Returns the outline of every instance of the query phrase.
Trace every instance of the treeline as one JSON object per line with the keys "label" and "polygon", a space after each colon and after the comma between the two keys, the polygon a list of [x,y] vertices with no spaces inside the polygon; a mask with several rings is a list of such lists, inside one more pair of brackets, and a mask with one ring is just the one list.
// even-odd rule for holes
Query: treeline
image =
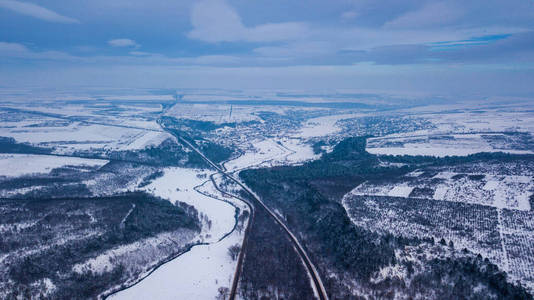
{"label": "treeline", "polygon": [[155,180],[163,176],[164,175],[164,171],[160,170],[158,170],[143,178],[142,182],[138,185],[138,188],[141,188],[146,186],[150,184]]}
{"label": "treeline", "polygon": [[[239,124],[235,122],[230,122],[214,123],[216,122],[197,120],[180,118],[162,117],[162,120],[168,125],[172,124],[175,128],[185,132],[188,132],[194,136],[198,135],[199,136],[207,132],[215,130],[220,128],[227,127],[235,128]],[[240,125],[247,126],[258,123],[258,121],[248,121],[240,123]]]}
{"label": "treeline", "polygon": [[173,139],[169,138],[164,141],[159,145],[153,146],[138,150],[120,151],[112,151],[104,155],[113,160],[119,160],[123,161],[134,162],[156,166],[183,166],[187,164],[189,154],[185,152],[182,146],[176,143]]}
{"label": "treeline", "polygon": [[18,143],[14,138],[8,137],[0,137],[0,153],[4,153],[37,154],[50,154],[52,151],[52,149],[37,147],[31,145],[26,143]]}
{"label": "treeline", "polygon": [[244,178],[250,177],[249,174],[260,174],[267,179],[280,180],[317,180],[326,178],[351,177],[356,179],[371,178],[383,178],[387,176],[392,178],[407,173],[414,168],[407,166],[401,168],[395,167],[380,167],[378,157],[365,151],[366,137],[352,137],[344,140],[337,144],[332,152],[323,154],[320,159],[308,162],[301,166],[287,166],[256,170],[245,170],[239,174]]}
{"label": "treeline", "polygon": [[[184,139],[185,139],[196,147],[213,162],[218,163],[228,160],[234,154],[233,150],[212,142],[204,138],[205,134],[210,131],[225,126],[235,126],[235,123],[230,123],[216,124],[212,122],[191,120],[187,119],[177,119],[169,117],[163,117],[159,120],[165,127],[166,129],[171,131],[171,133]],[[188,156],[185,165],[191,167],[209,167],[197,153],[193,152],[187,152]]]}
{"label": "treeline", "polygon": [[501,152],[481,152],[479,153],[472,154],[465,156],[447,156],[443,157],[425,156],[417,155],[413,156],[405,155],[381,155],[380,158],[383,161],[397,163],[414,164],[418,165],[441,166],[455,165],[460,164],[478,162],[516,162],[520,161],[529,162],[534,162],[534,155],[530,154],[513,154]]}

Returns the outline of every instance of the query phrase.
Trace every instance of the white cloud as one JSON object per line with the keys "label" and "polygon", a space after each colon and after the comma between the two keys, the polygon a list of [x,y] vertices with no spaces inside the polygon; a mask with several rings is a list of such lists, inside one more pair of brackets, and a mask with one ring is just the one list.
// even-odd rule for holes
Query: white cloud
{"label": "white cloud", "polygon": [[131,55],[136,56],[152,56],[153,54],[148,52],[136,51],[132,51],[128,53]]}
{"label": "white cloud", "polygon": [[29,49],[25,46],[21,44],[15,43],[0,42],[0,58],[24,59],[41,60],[69,61],[79,60],[79,58],[71,55],[64,52],[56,51],[48,51],[36,52]]}
{"label": "white cloud", "polygon": [[0,7],[8,9],[18,13],[51,22],[64,23],[80,23],[79,21],[73,18],[67,17],[59,14],[53,11],[35,4],[24,2],[12,0],[0,0]]}
{"label": "white cloud", "polygon": [[208,42],[221,42],[226,41],[231,42],[240,41],[259,42],[280,41],[296,39],[306,35],[308,30],[306,24],[295,22],[273,23],[264,24],[252,27],[246,27],[242,22],[240,17],[236,11],[223,0],[203,0],[194,4],[191,14],[191,22],[193,26],[193,30],[188,35],[191,39],[196,39]]}
{"label": "white cloud", "polygon": [[332,43],[322,42],[312,42],[306,41],[304,42],[290,43],[286,45],[278,46],[267,46],[255,48],[253,52],[265,57],[293,58],[304,58],[317,56],[321,56],[331,54],[336,52],[337,50]]}
{"label": "white cloud", "polygon": [[108,41],[108,44],[113,47],[132,47],[137,48],[141,46],[138,44],[133,40],[125,38],[121,38],[119,39],[113,39]]}
{"label": "white cloud", "polygon": [[432,2],[417,10],[409,12],[386,23],[383,27],[400,28],[416,28],[440,25],[449,24],[461,17],[464,13],[461,8],[451,3],[439,2]]}
{"label": "white cloud", "polygon": [[15,60],[38,61],[75,63],[83,65],[98,65],[102,66],[117,65],[155,65],[178,66],[198,66],[202,65],[221,66],[237,65],[241,61],[240,57],[225,55],[210,55],[191,57],[169,57],[158,53],[154,53],[137,51],[129,51],[129,55],[117,56],[77,56],[67,53],[59,51],[35,51],[21,44],[15,43],[0,42],[0,60]]}
{"label": "white cloud", "polygon": [[28,49],[23,45],[16,43],[14,43],[0,42],[0,55],[4,56],[7,55],[13,55],[19,53],[23,53],[28,52]]}

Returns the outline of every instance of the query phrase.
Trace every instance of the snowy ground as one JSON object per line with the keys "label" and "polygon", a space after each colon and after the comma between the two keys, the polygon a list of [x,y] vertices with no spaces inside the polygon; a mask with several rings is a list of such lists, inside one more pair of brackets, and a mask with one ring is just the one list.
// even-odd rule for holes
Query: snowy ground
{"label": "snowy ground", "polygon": [[124,269],[131,274],[137,274],[143,270],[150,269],[151,265],[158,263],[157,259],[165,256],[171,249],[175,249],[179,247],[183,247],[193,239],[196,235],[193,231],[184,229],[172,232],[167,232],[129,244],[124,245],[108,250],[101,254],[82,263],[73,266],[73,271],[83,275],[84,270],[89,269],[98,275],[111,269],[117,265],[117,261],[127,264]]}
{"label": "snowy ground", "polygon": [[[534,192],[534,182],[532,177],[528,176],[479,174],[469,173],[441,172],[430,178],[415,178],[419,176],[413,176],[410,180],[377,184],[368,182],[362,184],[355,188],[351,193],[353,195],[365,195],[399,197],[408,198],[408,197],[477,204],[499,208],[503,208],[526,211],[531,210],[529,198]],[[415,188],[422,190],[426,190],[424,194],[412,193]]]}
{"label": "snowy ground", "polygon": [[233,245],[238,244],[240,245],[242,241],[242,235],[235,231],[231,235],[216,243],[205,245],[195,246],[191,250],[159,268],[153,273],[138,284],[132,287],[110,297],[112,299],[213,299],[217,296],[219,287],[231,287],[233,275],[236,267],[236,261],[232,261],[228,253],[228,248]]}
{"label": "snowy ground", "polygon": [[72,157],[61,157],[50,155],[11,154],[0,154],[0,176],[4,176],[15,177],[23,175],[42,173],[49,173],[52,169],[67,166],[79,166],[100,167],[109,162],[107,160],[91,159],[87,159]]}
{"label": "snowy ground", "polygon": [[[421,107],[403,111],[407,114],[412,114],[429,121],[432,126],[427,129],[423,129],[410,132],[402,132],[368,139],[367,151],[376,154],[405,155],[421,155],[438,156],[467,155],[479,152],[494,152],[498,151],[521,154],[533,153],[532,141],[524,138],[534,134],[534,115],[528,111],[529,107],[524,105],[516,107],[502,105],[496,108],[492,107],[486,108],[482,105],[475,107],[468,105],[456,106]],[[509,133],[522,133],[518,135]]]}
{"label": "snowy ground", "polygon": [[[207,243],[207,245],[195,245],[191,250],[162,266],[150,275],[132,287],[113,295],[112,299],[212,299],[216,297],[220,287],[230,288],[237,262],[232,260],[228,254],[228,248],[234,244],[242,245],[243,234],[234,230],[236,209],[233,205],[237,206],[242,211],[247,208],[244,204],[231,198],[224,197],[217,192],[209,179],[210,171],[179,168],[169,168],[165,170],[165,174],[146,187],[146,190],[171,201],[178,200],[194,206],[202,216],[203,225],[201,234],[197,242]],[[232,205],[221,200],[230,201]]]}
{"label": "snowy ground", "polygon": [[[162,176],[143,189],[172,202],[179,201],[194,206],[200,214],[207,217],[211,222],[211,227],[204,224],[201,238],[203,242],[215,242],[227,233],[231,231],[235,223],[234,214],[235,216],[235,208],[227,203],[212,198],[204,195],[196,191],[195,187],[203,185],[209,178],[211,171],[195,169],[177,168],[167,168]],[[212,183],[206,183],[207,186]]]}
{"label": "snowy ground", "polygon": [[319,155],[313,153],[312,146],[303,139],[291,138],[270,138],[250,143],[250,147],[245,149],[243,154],[235,159],[227,162],[224,164],[228,171],[233,172],[247,168],[256,167],[268,167],[298,164],[307,161],[319,158]]}
{"label": "snowy ground", "polygon": [[54,148],[56,153],[71,153],[78,150],[135,150],[158,145],[170,135],[162,131],[156,121],[157,114],[163,111],[159,103],[125,104],[104,101],[88,102],[41,102],[37,104],[24,102],[18,103],[6,103],[0,101],[0,136],[13,138],[18,142],[29,143],[36,146]]}
{"label": "snowy ground", "polygon": [[501,148],[496,145],[492,145],[485,140],[480,134],[455,134],[450,135],[418,135],[397,137],[393,136],[388,136],[368,139],[367,150],[369,153],[381,155],[420,155],[440,157],[449,156],[465,156],[471,154],[482,152],[502,152],[520,154],[533,154],[534,150],[521,150],[517,149]]}
{"label": "snowy ground", "polygon": [[296,136],[303,138],[320,137],[334,134],[340,131],[342,129],[336,125],[336,122],[343,119],[355,118],[364,114],[335,114],[337,115],[319,117],[310,119],[304,123],[300,131]]}
{"label": "snowy ground", "polygon": [[120,150],[133,150],[142,149],[153,146],[157,146],[161,144],[165,140],[172,137],[171,135],[165,132],[160,132],[148,131],[143,133],[140,137],[133,140],[130,143],[124,147],[120,148]]}
{"label": "snowy ground", "polygon": [[534,177],[532,177],[532,165],[524,162],[518,163],[513,162],[494,164],[478,163],[440,168],[432,168],[417,170],[393,180],[376,182],[369,181],[363,183],[344,196],[342,202],[351,219],[356,225],[380,232],[388,232],[396,235],[410,237],[432,237],[436,240],[443,238],[454,243],[456,249],[466,248],[489,259],[507,273],[513,281],[519,280],[531,290],[534,290],[534,250],[533,235],[534,223],[531,221],[534,215],[529,199],[534,193]]}
{"label": "snowy ground", "polygon": [[154,145],[158,145],[165,139],[169,137],[168,133],[160,132],[147,131],[140,129],[128,128],[95,124],[90,124],[78,122],[73,122],[66,126],[40,126],[28,128],[0,128],[0,136],[12,137],[18,142],[25,142],[39,146],[56,148],[55,153],[66,153],[78,150],[104,149],[115,150],[125,150],[142,149],[147,146]]}

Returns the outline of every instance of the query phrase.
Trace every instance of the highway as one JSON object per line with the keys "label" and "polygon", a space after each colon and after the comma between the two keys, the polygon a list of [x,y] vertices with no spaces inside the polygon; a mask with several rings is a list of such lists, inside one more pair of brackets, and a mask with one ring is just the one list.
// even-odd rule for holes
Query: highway
{"label": "highway", "polygon": [[[312,262],[308,255],[296,237],[282,221],[259,197],[240,181],[224,170],[218,165],[213,162],[207,157],[191,143],[189,141],[178,135],[171,130],[167,130],[161,122],[160,124],[163,128],[175,136],[178,140],[201,156],[206,162],[224,176],[234,182],[250,195],[254,202],[261,206],[287,234],[297,253],[302,261],[309,276],[312,280],[315,293],[320,300],[328,300],[328,296],[325,289],[316,267]],[[235,288],[233,285],[232,290],[233,294],[230,295],[230,299],[235,299]],[[254,209],[254,204],[247,201],[250,206]]]}

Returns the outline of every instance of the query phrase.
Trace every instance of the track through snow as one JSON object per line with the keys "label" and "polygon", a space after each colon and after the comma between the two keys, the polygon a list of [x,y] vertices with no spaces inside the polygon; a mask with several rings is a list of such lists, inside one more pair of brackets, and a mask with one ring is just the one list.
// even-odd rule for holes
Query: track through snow
{"label": "track through snow", "polygon": [[[315,266],[296,237],[272,210],[266,205],[261,200],[257,195],[241,182],[225,171],[221,167],[210,160],[192,144],[181,136],[175,135],[180,141],[196,152],[210,165],[223,175],[241,187],[246,192],[251,195],[256,204],[258,204],[268,212],[268,213],[288,236],[296,251],[303,263],[308,274],[307,273],[313,284],[313,288],[316,295],[320,300],[327,300],[328,296],[319,274]],[[235,294],[230,296],[230,299],[235,299]]]}
{"label": "track through snow", "polygon": [[510,272],[510,265],[507,250],[505,244],[505,237],[503,233],[503,227],[502,210],[501,208],[497,208],[498,220],[498,225],[497,223],[501,244],[501,246],[503,258],[503,263],[504,269],[506,272]]}

